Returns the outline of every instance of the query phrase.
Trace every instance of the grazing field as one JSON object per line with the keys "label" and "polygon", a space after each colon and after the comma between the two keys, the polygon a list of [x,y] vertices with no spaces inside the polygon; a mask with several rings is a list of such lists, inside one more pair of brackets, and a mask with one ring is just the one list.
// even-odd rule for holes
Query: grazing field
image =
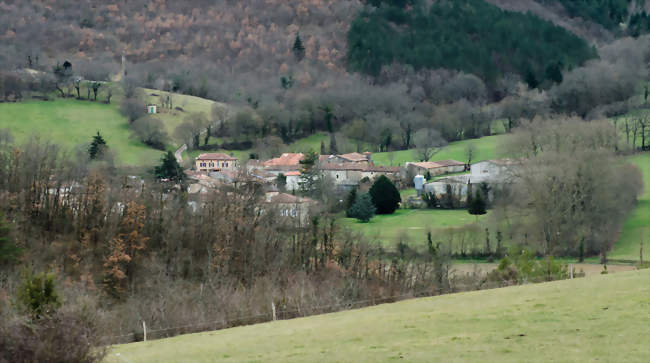
{"label": "grazing field", "polygon": [[[419,210],[413,209],[400,209],[391,215],[377,215],[369,223],[363,223],[351,218],[345,218],[341,219],[343,225],[360,232],[372,241],[377,241],[387,246],[394,246],[401,236],[405,236],[408,242],[413,246],[423,245],[427,242],[426,235],[428,230],[436,231],[434,230],[450,227],[458,227],[476,222],[476,218],[464,210],[448,210],[434,209],[436,210],[424,209]],[[487,215],[478,218],[479,222],[486,218]]]}
{"label": "grazing field", "polygon": [[624,225],[619,240],[615,245],[613,250],[609,257],[613,259],[622,259],[639,261],[640,255],[640,243],[644,241],[643,253],[645,262],[650,260],[650,153],[641,154],[633,156],[629,160],[639,167],[643,175],[645,188],[639,199],[638,205],[628,218]]}
{"label": "grazing field", "polygon": [[[500,158],[499,151],[500,146],[510,135],[504,134],[502,135],[488,136],[477,139],[473,139],[455,142],[451,143],[431,158],[431,161],[452,159],[463,162],[467,162],[466,150],[469,144],[475,146],[475,155],[472,162]],[[401,151],[378,153],[373,154],[373,161],[379,165],[404,165],[405,162],[419,161],[417,157],[417,150],[405,150]],[[393,159],[391,160],[391,153]]]}
{"label": "grazing field", "polygon": [[552,361],[573,362],[646,362],[650,352],[647,335],[650,324],[650,269],[569,280],[416,299],[355,310],[291,320],[279,321],[197,334],[190,334],[167,339],[115,346],[110,350],[107,362],[323,362],[379,362],[396,360],[426,362],[548,362]]}
{"label": "grazing field", "polygon": [[[211,117],[212,107],[216,102],[208,99],[192,96],[173,93],[151,89],[142,89],[146,102],[158,105],[158,114],[156,115],[164,124],[166,130],[174,142],[176,146],[180,146],[184,142],[175,139],[174,131],[176,127],[183,123],[186,118],[193,113],[203,113],[208,119]],[[161,108],[161,97],[171,95],[173,110],[168,110]],[[219,104],[225,107],[225,104]]]}
{"label": "grazing field", "polygon": [[89,143],[98,130],[105,139],[109,147],[115,154],[117,163],[123,165],[136,165],[151,166],[158,162],[162,152],[153,149],[136,140],[132,139],[127,120],[120,114],[115,104],[108,105],[98,102],[81,101],[73,99],[58,99],[54,101],[28,101],[16,103],[0,103],[0,128],[8,128],[18,143],[24,141],[34,134],[40,135],[44,140],[48,140],[65,148],[71,149]]}

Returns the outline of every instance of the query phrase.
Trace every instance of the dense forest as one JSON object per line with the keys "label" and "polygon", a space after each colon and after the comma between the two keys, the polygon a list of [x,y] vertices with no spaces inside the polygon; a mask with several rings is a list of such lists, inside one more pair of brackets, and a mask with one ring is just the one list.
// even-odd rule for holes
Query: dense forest
{"label": "dense forest", "polygon": [[459,1],[438,1],[429,7],[422,2],[409,6],[392,5],[388,2],[380,2],[378,8],[366,8],[354,19],[348,34],[348,61],[351,69],[376,76],[384,66],[396,62],[413,66],[416,70],[423,68],[441,68],[454,69],[479,76],[489,85],[494,86],[498,78],[508,73],[518,73],[532,89],[543,83],[549,84],[562,82],[562,71],[583,64],[586,60],[596,56],[595,51],[583,40],[563,29],[533,15],[504,11],[481,0],[463,0]]}
{"label": "dense forest", "polygon": [[593,21],[611,30],[627,22],[631,5],[644,6],[645,0],[636,1],[636,0],[544,0],[535,0],[541,3],[551,4],[558,3],[564,7],[570,17],[579,17]]}

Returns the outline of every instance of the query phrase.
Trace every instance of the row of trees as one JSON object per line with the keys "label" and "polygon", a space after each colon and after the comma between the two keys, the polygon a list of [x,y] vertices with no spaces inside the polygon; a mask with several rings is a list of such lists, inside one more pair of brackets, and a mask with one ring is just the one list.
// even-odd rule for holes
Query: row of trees
{"label": "row of trees", "polygon": [[[64,307],[84,307],[97,314],[91,317],[104,336],[123,335],[139,330],[139,321],[145,318],[151,329],[217,320],[227,322],[235,316],[246,316],[270,313],[270,301],[289,316],[312,314],[319,306],[344,304],[349,301],[407,294],[428,294],[449,291],[454,282],[445,274],[439,284],[432,264],[435,258],[426,251],[401,258],[365,243],[361,237],[340,227],[332,216],[313,214],[307,228],[295,228],[270,205],[264,202],[262,186],[253,181],[245,181],[219,190],[205,199],[193,200],[173,183],[159,183],[146,178],[144,185],[121,172],[90,160],[86,152],[81,159],[71,159],[56,146],[35,138],[22,145],[13,145],[3,138],[0,147],[0,204],[5,215],[0,246],[16,250],[15,256],[2,267],[1,290],[8,295],[15,295],[20,266],[23,261],[33,261],[36,266],[51,266],[67,284],[62,285],[61,298]],[[2,308],[2,318],[14,316],[14,310]],[[94,150],[103,150],[97,134]],[[436,256],[444,256],[440,249]]]}

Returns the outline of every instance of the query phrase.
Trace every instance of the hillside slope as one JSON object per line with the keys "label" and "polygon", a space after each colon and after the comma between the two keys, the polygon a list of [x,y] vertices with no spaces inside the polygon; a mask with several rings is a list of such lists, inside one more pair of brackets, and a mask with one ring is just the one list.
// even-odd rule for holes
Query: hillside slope
{"label": "hillside slope", "polygon": [[293,320],[283,321],[113,347],[107,362],[154,362],[263,361],[302,362],[306,361],[369,362],[403,359],[407,361],[506,361],[510,362],[587,361],[613,361],[644,362],[650,354],[646,333],[650,322],[650,269],[595,277],[418,299],[357,310]]}

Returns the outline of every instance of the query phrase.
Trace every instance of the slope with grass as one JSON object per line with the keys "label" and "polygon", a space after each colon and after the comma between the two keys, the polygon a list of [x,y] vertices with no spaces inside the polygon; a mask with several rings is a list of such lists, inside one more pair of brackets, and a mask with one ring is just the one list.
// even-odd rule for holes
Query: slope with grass
{"label": "slope with grass", "polygon": [[650,269],[570,280],[416,299],[357,310],[182,336],[168,339],[116,346],[111,349],[106,362],[239,362],[246,361],[269,362],[372,362],[396,360],[430,362],[434,361],[529,362],[561,361],[566,362],[605,361],[645,362],[650,354],[650,346],[647,341],[647,330],[650,325]]}
{"label": "slope with grass", "polygon": [[[457,210],[423,209],[419,210],[411,209],[400,209],[391,215],[377,215],[369,223],[363,223],[351,218],[346,218],[342,219],[342,225],[350,228],[355,231],[359,231],[365,236],[372,241],[376,241],[387,247],[394,246],[397,241],[401,238],[405,238],[411,246],[423,246],[426,242],[426,234],[430,230],[435,234],[436,230],[452,227],[459,227],[473,223],[475,223],[477,219],[465,210]],[[487,215],[478,218],[478,221],[485,219]]]}
{"label": "slope with grass", "polygon": [[640,257],[640,244],[644,241],[643,254],[644,261],[650,261],[650,158],[650,154],[644,153],[645,154],[636,155],[628,159],[640,169],[643,175],[644,185],[644,190],[640,198],[637,206],[625,222],[618,242],[614,245],[614,249],[610,255],[611,259],[621,259],[638,261]]}
{"label": "slope with grass", "polygon": [[73,99],[57,99],[53,101],[28,101],[17,103],[0,103],[0,128],[8,128],[19,144],[34,134],[40,135],[43,140],[47,140],[70,150],[90,142],[93,135],[99,131],[106,141],[109,147],[115,154],[117,163],[121,165],[152,165],[159,161],[162,152],[150,148],[137,140],[132,139],[127,120],[121,115],[114,104],[109,105],[97,102],[82,101]]}
{"label": "slope with grass", "polygon": [[[499,147],[510,135],[504,134],[484,137],[477,139],[471,139],[451,143],[445,147],[431,158],[431,161],[452,159],[463,162],[467,162],[467,149],[470,144],[475,148],[475,154],[472,161],[473,163],[479,161],[500,158]],[[374,162],[378,165],[404,165],[405,162],[419,161],[417,155],[417,150],[406,150],[391,152],[376,153],[372,155]]]}

